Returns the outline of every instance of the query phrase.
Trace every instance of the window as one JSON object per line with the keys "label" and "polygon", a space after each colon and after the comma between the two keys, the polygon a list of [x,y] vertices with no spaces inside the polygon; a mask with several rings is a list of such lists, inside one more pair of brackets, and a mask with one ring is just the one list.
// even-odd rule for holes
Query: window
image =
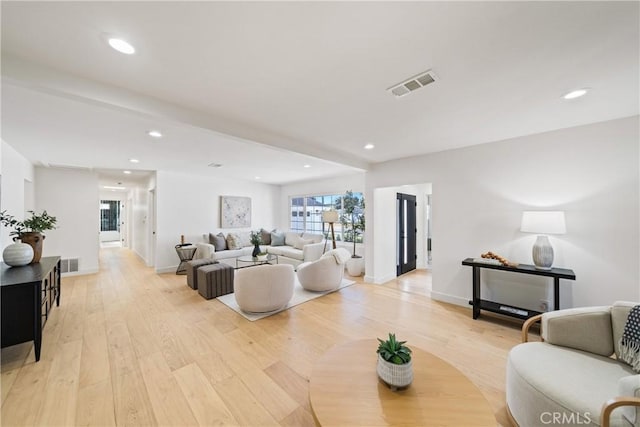
{"label": "window", "polygon": [[[328,226],[322,222],[322,212],[330,210],[334,210],[338,211],[340,218],[343,218],[343,202],[344,194],[335,194],[333,195],[317,195],[294,197],[290,197],[290,227],[291,231],[318,233],[324,233],[328,232]],[[353,242],[353,235],[348,225],[343,233],[343,224],[339,222],[334,224],[334,229],[336,240],[341,241]],[[350,195],[363,204],[363,193],[354,192]],[[356,236],[356,242],[362,242],[362,235],[360,234]],[[363,209],[360,213],[364,213]]]}
{"label": "window", "polygon": [[107,200],[100,200],[100,231],[119,231],[119,225],[120,203],[119,201]]}

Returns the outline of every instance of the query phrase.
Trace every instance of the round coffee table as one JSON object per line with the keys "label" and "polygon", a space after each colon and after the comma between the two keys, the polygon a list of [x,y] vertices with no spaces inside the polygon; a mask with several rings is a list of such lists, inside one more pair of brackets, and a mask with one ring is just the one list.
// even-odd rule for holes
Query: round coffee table
{"label": "round coffee table", "polygon": [[412,384],[404,390],[393,392],[378,379],[376,371],[378,341],[372,339],[353,341],[330,349],[315,365],[310,380],[310,401],[317,424],[324,426],[388,426],[392,425],[413,426],[493,426],[497,424],[491,407],[478,388],[462,373],[442,359],[411,345],[413,359],[414,379]]}
{"label": "round coffee table", "polygon": [[260,258],[254,257],[250,255],[237,257],[236,260],[236,269],[249,267],[259,265],[268,264],[272,264],[275,260],[275,264],[278,264],[278,256],[274,254],[267,254],[265,258]]}

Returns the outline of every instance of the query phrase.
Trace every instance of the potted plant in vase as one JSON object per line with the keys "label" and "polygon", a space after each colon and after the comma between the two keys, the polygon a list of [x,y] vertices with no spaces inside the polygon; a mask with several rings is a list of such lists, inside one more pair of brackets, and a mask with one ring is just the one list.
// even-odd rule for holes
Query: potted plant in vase
{"label": "potted plant in vase", "polygon": [[378,338],[379,344],[377,351],[378,355],[377,370],[378,377],[394,391],[400,388],[406,387],[410,385],[413,379],[413,374],[411,354],[411,349],[405,346],[406,341],[397,341],[395,335],[389,332],[389,338],[384,341]]}
{"label": "potted plant in vase", "polygon": [[347,263],[347,269],[350,276],[361,276],[364,265],[362,257],[356,254],[356,245],[359,236],[363,234],[365,230],[365,218],[364,213],[365,205],[364,198],[354,195],[350,189],[337,203],[336,209],[342,209],[342,215],[340,219],[344,235],[344,241],[350,239],[353,243],[353,250],[351,258]]}
{"label": "potted plant in vase", "polygon": [[263,242],[262,241],[261,235],[259,231],[251,231],[250,234],[250,241],[254,246],[254,248],[252,252],[252,257],[256,258],[260,253],[261,255],[261,250],[259,245]]}
{"label": "potted plant in vase", "polygon": [[[30,245],[33,250],[33,257],[30,263],[36,263],[40,261],[42,254],[43,241],[46,237],[41,233],[44,231],[56,229],[56,225],[57,221],[56,217],[49,215],[45,209],[41,214],[37,214],[33,211],[28,211],[32,216],[22,221],[17,220],[14,216],[8,214],[4,211],[0,212],[0,224],[15,229],[9,235],[14,237],[14,243],[18,238],[24,244]],[[3,252],[3,258],[6,258]]]}

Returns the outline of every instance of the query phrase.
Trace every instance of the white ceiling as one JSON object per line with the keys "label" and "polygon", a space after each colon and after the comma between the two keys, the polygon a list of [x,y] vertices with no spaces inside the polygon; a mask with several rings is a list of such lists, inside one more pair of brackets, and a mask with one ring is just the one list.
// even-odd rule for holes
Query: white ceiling
{"label": "white ceiling", "polygon": [[[366,168],[368,164],[639,114],[639,2],[2,2],[3,139],[34,161],[117,169],[130,168],[127,158],[137,156],[144,159],[139,168],[251,178],[262,174],[264,182],[279,183],[343,174]],[[397,100],[385,89],[429,68],[439,76],[438,82]],[[137,48],[136,55],[126,56],[111,50],[104,41],[105,33],[125,38]],[[568,90],[590,86],[590,94],[570,102],[560,98]],[[160,128],[167,136],[156,142],[143,133],[150,128]],[[205,167],[211,161],[225,164],[218,171]],[[377,145],[373,151],[361,149],[366,142]]]}

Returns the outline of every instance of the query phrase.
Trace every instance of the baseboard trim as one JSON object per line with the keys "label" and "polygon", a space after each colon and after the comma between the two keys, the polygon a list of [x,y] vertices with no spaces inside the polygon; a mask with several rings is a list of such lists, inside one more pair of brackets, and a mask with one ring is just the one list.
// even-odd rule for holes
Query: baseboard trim
{"label": "baseboard trim", "polygon": [[464,298],[457,296],[442,293],[431,290],[430,297],[434,300],[444,302],[456,305],[467,307],[469,306],[468,301],[469,303],[469,298]]}
{"label": "baseboard trim", "polygon": [[364,275],[364,281],[368,283],[379,284],[383,284],[390,281],[395,279],[397,277],[394,275],[389,275],[380,277],[376,277],[368,275]]}
{"label": "baseboard trim", "polygon": [[172,272],[175,273],[175,272],[178,267],[178,265],[173,266],[160,268],[156,268],[155,271],[157,274],[172,273]]}
{"label": "baseboard trim", "polygon": [[75,272],[69,272],[61,273],[61,277],[68,277],[73,276],[86,275],[95,274],[99,272],[99,268],[94,268],[96,269],[91,269],[83,270]]}

